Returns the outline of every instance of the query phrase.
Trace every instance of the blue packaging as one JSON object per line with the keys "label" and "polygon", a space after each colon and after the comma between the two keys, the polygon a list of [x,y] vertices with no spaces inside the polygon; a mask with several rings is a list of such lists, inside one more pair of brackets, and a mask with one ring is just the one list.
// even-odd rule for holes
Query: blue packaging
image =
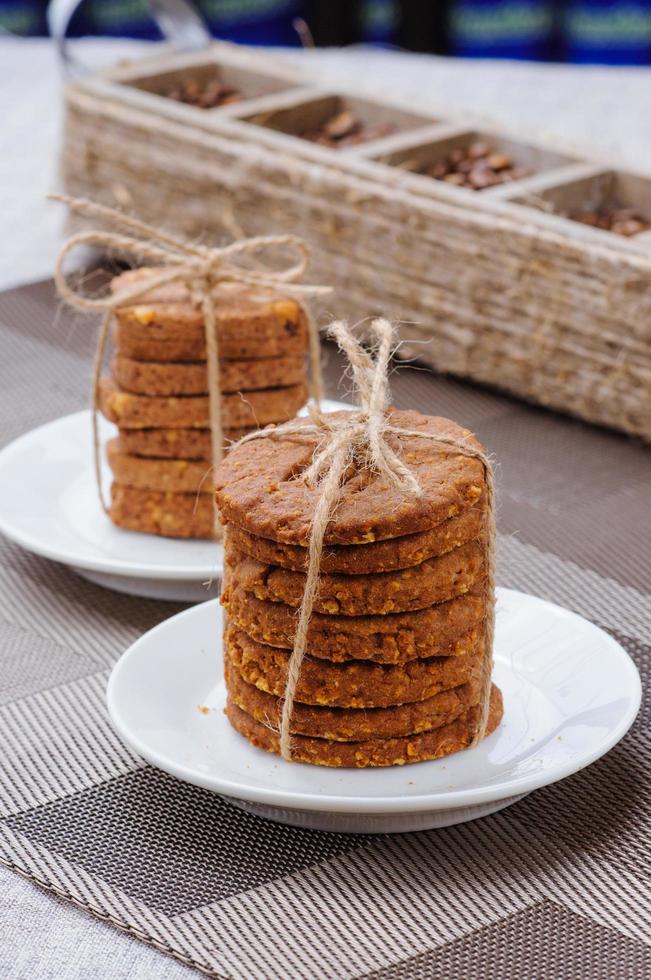
{"label": "blue packaging", "polygon": [[642,65],[651,63],[651,2],[637,0],[568,0],[563,6],[562,19],[565,54],[566,60],[577,63],[585,63]]}
{"label": "blue packaging", "polygon": [[555,21],[555,3],[551,0],[453,0],[450,7],[449,26],[450,54],[460,56],[539,60],[549,58],[553,48]]}

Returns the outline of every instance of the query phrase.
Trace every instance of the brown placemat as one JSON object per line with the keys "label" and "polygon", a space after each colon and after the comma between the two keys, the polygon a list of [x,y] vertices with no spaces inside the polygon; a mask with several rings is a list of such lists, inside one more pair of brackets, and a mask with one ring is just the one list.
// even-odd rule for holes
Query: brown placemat
{"label": "brown placemat", "polygon": [[[60,896],[210,975],[237,978],[481,978],[645,978],[651,975],[648,910],[651,740],[648,730],[649,700],[630,733],[609,755],[574,777],[531,794],[507,810],[470,824],[410,835],[365,837],[290,829],[241,812],[222,799],[156,771],[131,754],[114,734],[104,708],[104,686],[111,666],[129,642],[181,607],[112,593],[86,582],[64,567],[36,558],[0,538],[0,860]],[[500,583],[562,603],[608,630],[631,652],[646,681],[651,643],[651,457],[646,449],[626,439],[424,371],[401,367],[393,377],[394,402],[402,407],[451,416],[473,429],[500,461]],[[94,331],[89,322],[58,311],[49,282],[0,294],[0,416],[3,443],[44,422],[86,406]],[[333,396],[339,374],[338,357],[328,348],[326,370]]]}

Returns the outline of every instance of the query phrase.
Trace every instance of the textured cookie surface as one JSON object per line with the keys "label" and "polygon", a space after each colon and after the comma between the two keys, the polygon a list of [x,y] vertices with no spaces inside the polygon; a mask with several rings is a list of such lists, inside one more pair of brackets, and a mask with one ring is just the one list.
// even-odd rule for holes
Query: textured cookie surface
{"label": "textured cookie surface", "polygon": [[[422,657],[463,655],[474,647],[486,614],[486,604],[481,583],[468,594],[418,611],[377,616],[333,616],[316,612],[311,617],[308,632],[308,651],[312,656],[338,662],[354,659],[376,661],[382,663],[400,663]],[[297,620],[296,607],[260,599],[229,580],[222,594],[222,601],[228,612],[229,622],[242,629],[258,642],[287,649],[292,649]]]}
{"label": "textured cookie surface", "polygon": [[[111,367],[112,376],[119,387],[125,391],[137,394],[157,396],[204,395],[208,393],[208,374],[205,362],[195,363],[167,363],[138,361],[118,354],[113,359]],[[229,393],[283,387],[305,383],[305,361],[302,355],[275,358],[220,361],[220,388],[222,392]]]}
{"label": "textured cookie surface", "polygon": [[[425,699],[473,680],[481,660],[484,643],[480,640],[472,652],[464,656],[426,658],[395,665],[388,665],[362,661],[352,661],[342,664],[336,664],[306,656],[302,663],[296,696],[297,701],[309,704],[357,708],[370,707],[384,707]],[[247,682],[270,694],[280,697],[284,694],[290,652],[258,643],[241,630],[228,625],[224,637],[224,649],[234,667]]]}
{"label": "textured cookie surface", "polygon": [[213,537],[214,511],[211,494],[177,493],[154,491],[122,486],[112,483],[110,517],[116,525],[125,529],[168,537],[189,538],[204,538],[208,539]]}
{"label": "textured cookie surface", "polygon": [[[385,708],[333,708],[295,703],[292,715],[291,732],[300,734],[339,741],[355,741],[402,736],[430,730],[451,722],[478,701],[478,683],[470,683],[442,692],[422,701]],[[266,726],[278,730],[282,700],[259,689],[243,680],[240,674],[226,662],[225,669],[229,698],[241,709]]]}
{"label": "textured cookie surface", "polygon": [[149,490],[168,491],[176,493],[200,493],[209,494],[212,489],[212,466],[208,462],[174,459],[151,459],[120,453],[118,439],[108,441],[107,447],[107,458],[116,483],[125,486]]}
{"label": "textured cookie surface", "polygon": [[[387,433],[386,440],[416,476],[423,493],[409,497],[389,486],[380,475],[366,469],[351,473],[343,489],[325,534],[325,544],[362,544],[428,530],[457,515],[479,499],[484,491],[485,479],[481,461],[457,453],[451,448],[421,436]],[[221,463],[215,475],[217,497],[222,519],[260,537],[304,547],[308,545],[313,515],[320,490],[307,484],[301,476],[312,460],[318,435],[307,433],[303,435],[280,435],[251,441],[235,448]],[[441,435],[460,439],[475,449],[480,446],[470,432],[445,419],[424,416],[417,412],[392,410],[387,414],[390,424],[432,437]],[[344,420],[348,413],[331,414],[331,420]]]}
{"label": "textured cookie surface", "polygon": [[[209,428],[209,400],[207,396],[184,397],[150,397],[122,391],[109,378],[103,378],[100,385],[99,399],[100,409],[107,419],[122,428]],[[305,385],[296,385],[291,387],[248,392],[245,396],[238,393],[223,395],[221,399],[222,421],[224,428],[259,426],[291,418],[307,401],[307,390]]]}
{"label": "textured cookie surface", "polygon": [[[339,573],[351,575],[397,570],[418,564],[432,557],[438,556],[479,537],[484,527],[484,509],[480,502],[433,528],[423,532],[361,545],[331,545],[324,551],[320,565],[322,573]],[[308,566],[309,553],[307,548],[278,542],[253,535],[247,531],[231,524],[228,531],[229,540],[237,550],[264,563],[276,565],[296,571],[305,571]]]}
{"label": "textured cookie surface", "polygon": [[[464,749],[471,744],[477,723],[477,708],[471,708],[456,720],[431,731],[402,737],[353,742],[345,742],[295,735],[292,740],[292,757],[294,761],[333,767],[382,767],[412,763],[440,758]],[[279,735],[229,700],[226,713],[232,726],[254,746],[275,753],[279,752]],[[502,720],[503,708],[500,690],[493,685],[491,692],[490,710],[486,735],[492,734]]]}
{"label": "textured cookie surface", "polygon": [[[118,448],[121,453],[137,456],[166,459],[202,460],[208,462],[212,460],[211,434],[209,429],[178,428],[147,428],[143,429],[119,429]],[[224,447],[227,448],[245,435],[254,430],[255,426],[242,428],[224,430]]]}
{"label": "textured cookie surface", "polygon": [[[421,609],[467,593],[484,574],[484,547],[478,542],[469,542],[444,555],[429,559],[417,565],[391,572],[349,576],[338,574],[324,574],[320,576],[314,608],[317,612],[333,615],[354,616],[374,614],[380,615]],[[263,563],[240,553],[229,543],[226,556],[228,581],[263,600],[280,602],[295,607],[300,606],[305,590],[306,576],[302,573]]]}
{"label": "textured cookie surface", "polygon": [[[200,309],[191,302],[187,289],[181,284],[171,284],[149,292],[132,305],[118,309],[115,316],[114,341],[120,353],[134,359],[152,361],[205,361],[206,353],[203,316]],[[224,358],[245,358],[274,357],[305,353],[308,345],[305,319],[298,304],[293,299],[270,297],[255,303],[240,288],[222,287],[215,297],[220,356]],[[110,282],[113,293],[132,286],[152,272],[146,269],[138,269],[123,273]]]}

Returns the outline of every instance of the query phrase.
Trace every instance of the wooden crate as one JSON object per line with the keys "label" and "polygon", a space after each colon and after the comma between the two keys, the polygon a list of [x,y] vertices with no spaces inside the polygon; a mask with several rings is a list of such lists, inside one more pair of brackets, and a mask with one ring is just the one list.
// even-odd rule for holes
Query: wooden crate
{"label": "wooden crate", "polygon": [[[302,235],[314,248],[310,279],[336,287],[326,312],[356,319],[380,312],[399,321],[414,354],[438,370],[479,381],[578,417],[651,439],[651,232],[626,238],[572,221],[567,213],[607,202],[637,207],[651,219],[651,180],[502,133],[482,132],[481,137],[533,172],[529,177],[476,192],[412,172],[413,165],[434,162],[451,148],[465,145],[478,133],[469,120],[434,118],[381,98],[373,99],[316,85],[306,75],[265,54],[216,42],[209,50],[189,56],[163,54],[68,85],[62,175],[66,191],[130,209],[147,219],[205,241],[224,241],[224,236],[288,231]],[[344,149],[329,149],[298,136],[337,109],[348,105],[367,123],[389,122],[396,131],[374,141]],[[164,94],[182,76],[221,79],[242,89],[244,100],[218,109],[203,109],[173,101]]]}

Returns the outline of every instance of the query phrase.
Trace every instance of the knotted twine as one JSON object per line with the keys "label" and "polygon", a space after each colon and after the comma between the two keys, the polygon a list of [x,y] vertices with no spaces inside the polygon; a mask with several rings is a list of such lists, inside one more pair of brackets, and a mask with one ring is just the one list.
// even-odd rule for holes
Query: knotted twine
{"label": "knotted twine", "polygon": [[[223,433],[219,368],[219,353],[215,293],[225,283],[251,287],[253,294],[250,298],[262,300],[282,290],[299,304],[307,325],[309,338],[311,395],[318,406],[322,397],[319,338],[317,326],[305,302],[308,298],[329,293],[331,287],[299,283],[306,270],[309,257],[309,248],[300,237],[288,234],[251,237],[220,247],[210,247],[189,242],[114,209],[87,200],[61,195],[51,195],[50,199],[66,204],[71,210],[85,217],[98,219],[117,230],[94,230],[75,234],[66,241],[59,252],[55,268],[55,282],[61,298],[78,311],[103,313],[94,360],[92,380],[92,422],[95,474],[100,501],[105,513],[109,512],[102,490],[101,461],[98,416],[100,378],[111,321],[116,310],[145,297],[148,292],[166,284],[181,283],[188,289],[192,302],[202,310],[205,331],[212,465],[217,465],[223,454]],[[140,262],[146,261],[164,267],[118,292],[99,297],[86,296],[69,285],[63,269],[66,256],[79,246],[91,246],[130,255]],[[286,247],[293,249],[298,255],[297,260],[281,269],[262,268],[258,262],[254,270],[238,264],[237,257],[255,258],[262,251]],[[215,535],[219,535],[221,528],[215,511]]]}
{"label": "knotted twine", "polygon": [[301,424],[291,422],[254,432],[242,438],[238,444],[258,438],[277,438],[292,434],[316,434],[319,438],[312,461],[301,477],[308,485],[319,490],[310,532],[306,581],[289,661],[280,722],[280,748],[283,759],[292,760],[291,726],[295,697],[302,664],[306,652],[308,629],[319,586],[321,560],[326,530],[339,501],[347,475],[352,465],[376,472],[393,489],[408,497],[416,498],[424,494],[414,474],[387,442],[385,436],[389,433],[429,440],[434,446],[449,447],[453,453],[479,460],[484,467],[486,488],[486,602],[483,658],[481,663],[478,720],[470,745],[475,746],[485,735],[489,715],[495,617],[494,597],[496,528],[495,523],[495,489],[492,465],[486,453],[462,438],[407,429],[391,424],[387,411],[389,404],[388,364],[395,346],[395,329],[386,319],[373,320],[370,331],[375,340],[373,356],[363,348],[343,321],[330,325],[329,332],[349,360],[361,407],[342,418],[331,417],[314,408],[310,409],[311,423]]}

